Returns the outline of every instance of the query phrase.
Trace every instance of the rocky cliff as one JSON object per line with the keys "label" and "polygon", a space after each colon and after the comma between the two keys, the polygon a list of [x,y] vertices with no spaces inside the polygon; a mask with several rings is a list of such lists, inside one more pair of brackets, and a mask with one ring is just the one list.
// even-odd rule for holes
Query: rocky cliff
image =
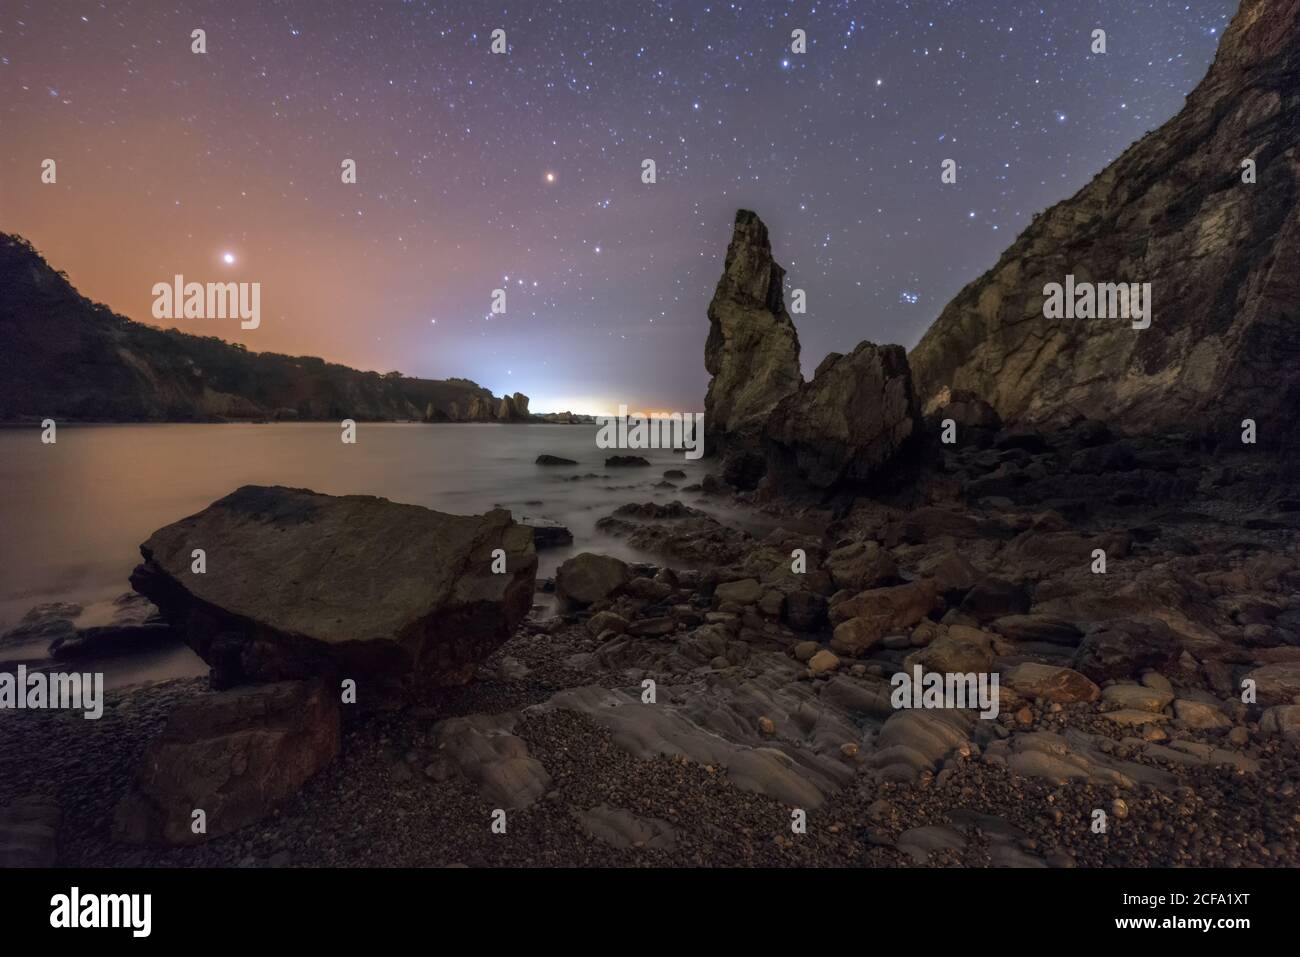
{"label": "rocky cliff", "polygon": [[804,383],[800,370],[798,336],[783,302],[784,269],[774,260],[766,226],[753,211],[738,210],[722,274],[708,311],[710,330],[706,346],[706,367],[712,375],[705,403],[706,452],[723,456],[722,477],[739,488],[752,489],[767,475],[780,484],[793,480],[824,489],[843,483],[864,484],[901,452],[918,430],[919,420],[907,358],[902,347],[862,343],[849,355],[831,354],[820,364],[811,381]]}
{"label": "rocky cliff", "polygon": [[[1215,62],[1176,117],[1135,144],[1077,194],[1037,217],[989,272],[970,284],[948,305],[909,357],[920,395],[927,406],[942,402],[945,390],[965,390],[985,398],[1009,424],[1056,427],[1079,415],[1106,421],[1119,431],[1192,430],[1236,441],[1243,417],[1257,420],[1261,442],[1290,444],[1300,435],[1293,412],[1300,397],[1300,151],[1300,0],[1245,0],[1223,37]],[[1078,283],[1151,283],[1150,328],[1139,329],[1124,319],[1045,319],[1045,284],[1064,283],[1068,274]],[[1245,167],[1253,160],[1253,183]]]}
{"label": "rocky cliff", "polygon": [[87,421],[194,421],[271,418],[332,420],[531,421],[527,397],[518,393],[502,399],[468,379],[430,380],[360,371],[312,357],[257,353],[210,336],[196,336],[137,323],[83,297],[22,238],[0,233],[0,406],[0,421],[37,421],[46,417]]}
{"label": "rocky cliff", "polygon": [[776,465],[778,475],[794,475],[818,489],[844,484],[865,484],[898,457],[918,433],[920,422],[905,350],[899,345],[878,346],[864,341],[848,356],[832,352],[818,367],[812,380],[777,405],[763,430],[769,463]]}
{"label": "rocky cliff", "polygon": [[705,399],[706,445],[711,453],[757,446],[769,414],[781,400],[797,391],[801,383],[798,336],[784,305],[783,289],[784,269],[774,261],[766,227],[756,214],[744,209],[737,211],[733,235],[726,254],[724,270],[708,310],[710,329],[706,344],[705,365],[712,377]]}

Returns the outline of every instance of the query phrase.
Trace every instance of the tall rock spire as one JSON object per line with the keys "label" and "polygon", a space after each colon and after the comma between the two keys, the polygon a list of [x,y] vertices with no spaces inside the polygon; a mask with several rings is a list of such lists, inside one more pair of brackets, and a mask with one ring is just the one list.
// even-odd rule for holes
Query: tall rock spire
{"label": "tall rock spire", "polygon": [[710,328],[705,351],[705,366],[712,377],[705,400],[706,449],[710,453],[756,446],[769,414],[781,400],[797,391],[801,383],[798,336],[784,305],[783,287],[784,269],[774,261],[766,226],[753,211],[738,210],[724,268],[708,310]]}

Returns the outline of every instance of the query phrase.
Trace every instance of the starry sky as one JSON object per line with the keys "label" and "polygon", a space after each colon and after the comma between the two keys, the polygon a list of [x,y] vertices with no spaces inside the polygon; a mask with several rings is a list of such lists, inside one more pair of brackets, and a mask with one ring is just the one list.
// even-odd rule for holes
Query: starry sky
{"label": "starry sky", "polygon": [[[1038,211],[1072,194],[1131,143],[1172,116],[1207,69],[1236,0],[835,0],[831,2],[669,0],[367,0],[105,0],[6,0],[0,10],[0,230],[23,234],[86,295],[134,319],[151,322],[152,284],[172,280],[261,282],[261,328],[242,331],[231,319],[161,322],[270,351],[317,355],[361,368],[431,377],[468,376],[495,392],[526,392],[533,410],[702,409],[707,312],[737,207],[754,208],[767,222],[790,288],[807,290],[808,313],[796,316],[806,377],[829,351],[847,352],[863,339],[913,346],[950,298],[990,265]],[[57,184],[40,183],[42,159],[57,159]],[[490,315],[492,290],[506,288],[506,315]],[[1107,54],[1091,54],[1091,32],[1106,29]],[[944,159],[957,160],[957,184],[940,183]],[[508,53],[491,53],[491,31],[505,29]],[[341,183],[341,162],[356,160],[357,184]],[[806,30],[807,53],[790,52],[793,29]],[[207,53],[191,53],[193,29],[206,30]],[[657,183],[642,183],[643,159],[655,159]]]}

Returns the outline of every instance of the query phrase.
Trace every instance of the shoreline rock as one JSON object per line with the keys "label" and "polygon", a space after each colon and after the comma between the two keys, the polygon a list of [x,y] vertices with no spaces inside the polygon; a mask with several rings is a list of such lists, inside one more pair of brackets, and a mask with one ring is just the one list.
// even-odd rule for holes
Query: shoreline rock
{"label": "shoreline rock", "polygon": [[[510,636],[530,608],[537,563],[532,530],[516,523],[501,509],[478,516],[454,516],[365,496],[332,497],[297,488],[245,486],[199,513],[156,531],[140,548],[145,561],[131,574],[132,587],[156,603],[165,618],[184,633],[186,642],[211,666],[213,687],[328,676],[352,678],[367,686],[361,697],[395,685],[460,683],[468,679],[474,667]],[[204,550],[206,569],[196,574],[194,549]]]}

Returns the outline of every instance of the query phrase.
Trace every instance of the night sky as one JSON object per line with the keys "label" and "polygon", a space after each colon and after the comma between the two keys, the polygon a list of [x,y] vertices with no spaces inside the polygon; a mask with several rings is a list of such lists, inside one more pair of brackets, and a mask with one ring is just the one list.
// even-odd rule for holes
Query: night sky
{"label": "night sky", "polygon": [[[808,314],[796,317],[807,376],[829,351],[848,351],[862,339],[913,345],[955,292],[993,263],[1035,213],[1072,194],[1131,143],[1172,116],[1208,67],[1235,0],[855,2],[457,2],[223,0],[219,2],[5,0],[0,9],[0,230],[23,234],[86,295],[140,321],[151,321],[152,285],[181,272],[188,280],[261,282],[262,327],[242,332],[236,320],[180,320],[163,324],[245,343],[251,349],[318,355],[365,369],[473,379],[495,392],[526,392],[534,410],[702,409],[707,311],[737,206],[755,209],[767,222],[789,285],[808,291]],[[489,317],[491,292],[507,287],[507,315]],[[957,185],[940,184],[943,159],[958,161]],[[1108,53],[1090,54],[1092,29],[1106,29]],[[505,29],[510,52],[490,53],[492,29]],[[190,53],[192,29],[207,30],[207,54]],[[41,161],[57,160],[58,183],[40,183]],[[807,30],[808,52],[790,53],[792,29]],[[340,182],[343,159],[357,160],[358,184]],[[641,183],[642,159],[655,159],[658,183]]]}

